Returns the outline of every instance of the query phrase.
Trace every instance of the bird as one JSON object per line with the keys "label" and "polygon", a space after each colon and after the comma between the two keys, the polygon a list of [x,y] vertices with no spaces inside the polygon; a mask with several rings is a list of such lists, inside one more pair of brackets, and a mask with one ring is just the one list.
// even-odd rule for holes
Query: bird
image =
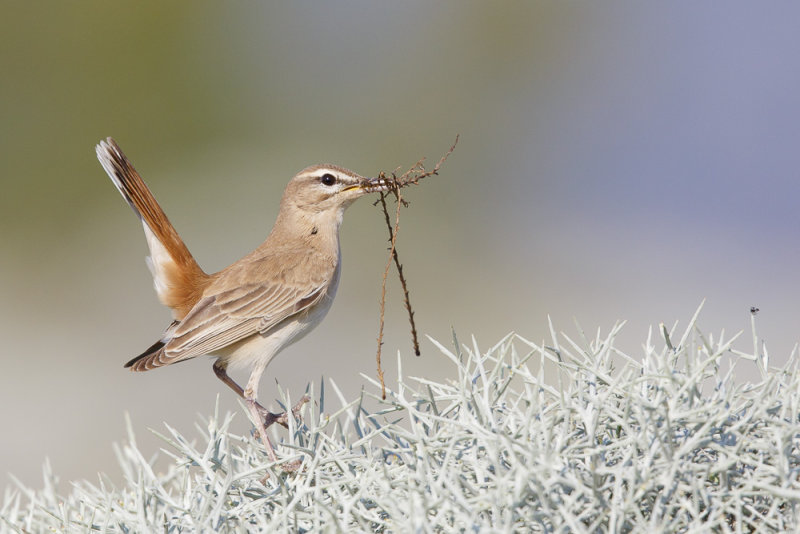
{"label": "bird", "polygon": [[[110,136],[95,146],[98,160],[118,190],[142,222],[150,254],[146,259],[159,301],[171,310],[173,320],[154,344],[123,366],[133,371],[146,371],[205,355],[215,356],[213,369],[217,377],[242,398],[271,461],[278,465],[279,461],[265,429],[275,421],[284,423],[286,415],[272,414],[258,402],[258,384],[268,364],[282,350],[303,337],[323,320],[332,305],[341,275],[339,231],[347,207],[366,194],[387,191],[392,184],[385,178],[367,178],[336,165],[318,164],[303,169],[288,182],[282,197],[276,222],[265,241],[254,250],[219,272],[208,274],[202,270],[147,186],[115,141]],[[249,379],[244,389],[228,375],[229,368],[250,368]],[[283,468],[290,471],[298,466],[287,465]]]}

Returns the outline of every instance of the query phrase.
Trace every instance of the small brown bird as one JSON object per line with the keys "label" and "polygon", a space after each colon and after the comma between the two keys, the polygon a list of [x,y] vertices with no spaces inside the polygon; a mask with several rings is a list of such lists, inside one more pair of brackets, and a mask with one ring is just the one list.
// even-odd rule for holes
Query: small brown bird
{"label": "small brown bird", "polygon": [[[339,231],[345,209],[364,194],[388,190],[389,184],[383,179],[369,179],[335,165],[315,165],[302,170],[288,183],[282,198],[276,223],[266,240],[251,253],[217,273],[207,274],[199,266],[144,182],[113,139],[107,138],[96,146],[97,158],[117,188],[142,221],[150,253],[147,262],[153,276],[155,289],[161,302],[172,310],[174,320],[155,344],[124,365],[134,371],[145,371],[207,354],[217,357],[212,367],[218,377],[244,399],[272,461],[278,461],[265,429],[280,417],[268,411],[257,402],[257,389],[262,374],[269,363],[281,350],[301,338],[321,322],[333,303],[341,273]],[[247,386],[243,389],[227,375],[228,365],[252,368]]]}

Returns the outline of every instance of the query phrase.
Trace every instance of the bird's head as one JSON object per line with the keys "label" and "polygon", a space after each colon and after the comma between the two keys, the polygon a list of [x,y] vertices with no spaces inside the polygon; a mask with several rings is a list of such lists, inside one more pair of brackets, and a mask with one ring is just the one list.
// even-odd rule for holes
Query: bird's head
{"label": "bird's head", "polygon": [[310,166],[301,171],[290,181],[285,190],[281,204],[281,211],[288,209],[306,217],[331,216],[340,219],[345,209],[355,200],[368,193],[385,191],[389,189],[389,182],[379,178],[366,178],[351,171],[335,165],[327,164]]}

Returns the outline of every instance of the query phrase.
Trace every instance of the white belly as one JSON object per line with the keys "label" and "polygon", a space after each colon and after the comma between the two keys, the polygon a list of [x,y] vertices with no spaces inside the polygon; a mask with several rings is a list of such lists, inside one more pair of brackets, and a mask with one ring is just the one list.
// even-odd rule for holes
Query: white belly
{"label": "white belly", "polygon": [[282,350],[306,335],[324,319],[331,307],[337,290],[340,278],[340,265],[337,265],[333,279],[326,293],[318,304],[312,308],[283,321],[265,333],[258,333],[223,349],[215,354],[221,359],[226,361],[231,368],[250,368],[266,359],[265,366]]}

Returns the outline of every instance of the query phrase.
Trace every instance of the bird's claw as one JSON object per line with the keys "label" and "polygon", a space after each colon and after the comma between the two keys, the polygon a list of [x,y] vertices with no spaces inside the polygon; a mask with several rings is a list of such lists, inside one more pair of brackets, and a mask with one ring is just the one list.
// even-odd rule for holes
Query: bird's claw
{"label": "bird's claw", "polygon": [[293,461],[284,463],[280,465],[281,470],[288,473],[292,473],[298,471],[302,466],[302,458]]}
{"label": "bird's claw", "polygon": [[[295,473],[301,469],[303,460],[301,458],[290,462],[286,462],[281,464],[277,466],[282,472],[287,473]],[[266,481],[270,479],[270,474],[268,470],[260,480],[263,485],[266,485]]]}
{"label": "bird's claw", "polygon": [[[288,412],[284,412],[279,414],[272,413],[262,407],[259,411],[264,419],[266,429],[274,423],[277,423],[288,429]],[[304,395],[291,409],[291,414],[302,421],[302,418],[300,412],[303,406],[311,400],[308,395]]]}

